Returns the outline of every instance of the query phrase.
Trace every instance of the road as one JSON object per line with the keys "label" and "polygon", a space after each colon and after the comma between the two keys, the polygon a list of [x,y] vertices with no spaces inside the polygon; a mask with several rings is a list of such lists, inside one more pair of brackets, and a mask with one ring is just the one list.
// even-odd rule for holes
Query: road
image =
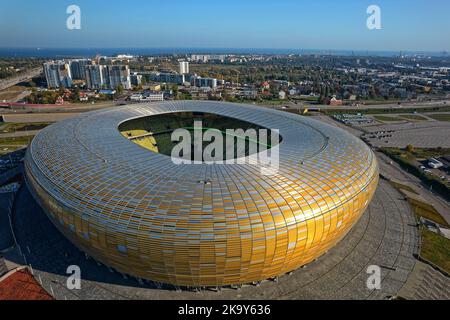
{"label": "road", "polygon": [[371,109],[390,109],[397,109],[401,114],[402,109],[415,108],[428,108],[437,107],[450,106],[450,101],[448,100],[425,101],[417,102],[402,102],[400,106],[396,103],[379,104],[369,105],[364,105],[352,106],[348,105],[336,106],[317,104],[311,104],[306,101],[299,101],[296,103],[290,100],[286,100],[285,102],[278,104],[274,105],[266,104],[260,104],[260,106],[271,108],[280,109],[287,106],[293,109],[306,109],[304,108],[325,110],[330,109],[360,110]]}
{"label": "road", "polygon": [[3,90],[10,87],[15,85],[18,83],[31,79],[36,76],[43,72],[41,67],[38,68],[32,69],[27,72],[27,73],[19,75],[13,78],[2,80],[0,80],[0,90]]}
{"label": "road", "polygon": [[20,93],[14,98],[12,102],[18,102],[24,99],[33,92],[30,90],[26,90]]}
{"label": "road", "polygon": [[22,123],[45,122],[54,122],[59,121],[73,117],[77,116],[81,113],[38,113],[40,114],[34,113],[25,113],[21,114],[8,114],[3,116],[5,122]]}
{"label": "road", "polygon": [[22,137],[27,136],[33,136],[37,134],[40,130],[27,130],[25,131],[17,131],[13,132],[5,133],[0,134],[0,142],[2,138]]}
{"label": "road", "polygon": [[450,224],[450,206],[448,202],[438,194],[424,187],[423,182],[417,177],[404,171],[397,163],[393,161],[387,156],[381,152],[375,151],[376,154],[379,160],[380,171],[387,174],[388,176],[404,182],[407,182],[413,185],[423,199],[434,206],[448,223]]}
{"label": "road", "polygon": [[85,112],[118,106],[118,102],[114,101],[106,101],[102,102],[97,102],[93,104],[87,103],[80,103],[57,105],[22,105],[22,104],[14,106],[11,108],[8,107],[0,108],[0,114],[6,115],[13,114],[25,114],[58,113],[72,113]]}

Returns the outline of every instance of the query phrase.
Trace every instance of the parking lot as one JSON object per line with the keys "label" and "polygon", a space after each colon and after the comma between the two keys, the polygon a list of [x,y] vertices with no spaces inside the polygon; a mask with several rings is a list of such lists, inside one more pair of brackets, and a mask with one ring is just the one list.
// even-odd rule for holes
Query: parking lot
{"label": "parking lot", "polygon": [[450,148],[450,123],[408,123],[406,124],[378,125],[365,128],[367,133],[363,137],[372,145],[376,147],[396,147],[403,148],[410,144],[415,147],[430,148],[436,148],[440,147],[445,148]]}

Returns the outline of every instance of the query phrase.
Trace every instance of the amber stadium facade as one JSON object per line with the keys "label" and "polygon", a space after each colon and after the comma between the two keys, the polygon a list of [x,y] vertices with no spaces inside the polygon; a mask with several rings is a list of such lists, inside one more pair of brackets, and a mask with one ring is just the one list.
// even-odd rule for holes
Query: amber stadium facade
{"label": "amber stadium facade", "polygon": [[[378,167],[374,154],[363,142],[342,130],[307,117],[250,105],[205,101],[177,101],[123,106],[91,112],[52,125],[43,130],[32,140],[25,158],[26,182],[33,195],[56,227],[76,246],[99,261],[123,273],[140,278],[186,287],[236,285],[255,282],[283,275],[316,259],[339,242],[359,219],[371,200],[378,183]],[[158,151],[158,130],[171,131],[181,122],[163,123],[168,119],[152,122],[145,119],[176,114],[215,115],[264,128],[278,129],[282,139],[279,145],[279,169],[271,175],[264,175],[256,164],[174,164],[170,156]]]}

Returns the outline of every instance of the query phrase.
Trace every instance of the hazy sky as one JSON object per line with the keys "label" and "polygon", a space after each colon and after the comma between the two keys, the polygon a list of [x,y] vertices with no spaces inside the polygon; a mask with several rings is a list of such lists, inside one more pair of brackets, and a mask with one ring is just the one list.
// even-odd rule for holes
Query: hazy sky
{"label": "hazy sky", "polygon": [[[255,48],[326,49],[442,51],[450,49],[450,1],[446,0],[241,0],[136,0],[120,1],[108,0],[0,0],[0,47],[51,47],[55,48],[70,47],[94,48],[105,47],[122,47]],[[382,30],[367,30],[367,7],[374,3],[381,7]],[[81,7],[81,30],[67,30],[66,25],[67,16],[66,9],[71,3]]]}

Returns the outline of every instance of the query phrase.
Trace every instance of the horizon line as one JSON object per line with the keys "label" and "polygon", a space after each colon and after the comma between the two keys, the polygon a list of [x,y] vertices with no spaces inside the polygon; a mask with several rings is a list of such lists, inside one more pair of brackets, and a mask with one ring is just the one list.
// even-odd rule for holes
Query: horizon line
{"label": "horizon line", "polygon": [[209,47],[207,46],[187,47],[179,46],[181,47],[173,46],[123,46],[125,47],[103,46],[96,47],[90,46],[68,47],[46,46],[1,46],[0,44],[0,49],[224,49],[228,50],[232,49],[243,50],[308,50],[335,51],[354,51],[377,52],[383,51],[386,52],[421,52],[419,51],[428,52],[442,52],[449,51],[446,49],[439,50],[425,49],[358,49],[350,48],[346,49],[326,48],[281,48],[259,47],[219,47],[213,46]]}

